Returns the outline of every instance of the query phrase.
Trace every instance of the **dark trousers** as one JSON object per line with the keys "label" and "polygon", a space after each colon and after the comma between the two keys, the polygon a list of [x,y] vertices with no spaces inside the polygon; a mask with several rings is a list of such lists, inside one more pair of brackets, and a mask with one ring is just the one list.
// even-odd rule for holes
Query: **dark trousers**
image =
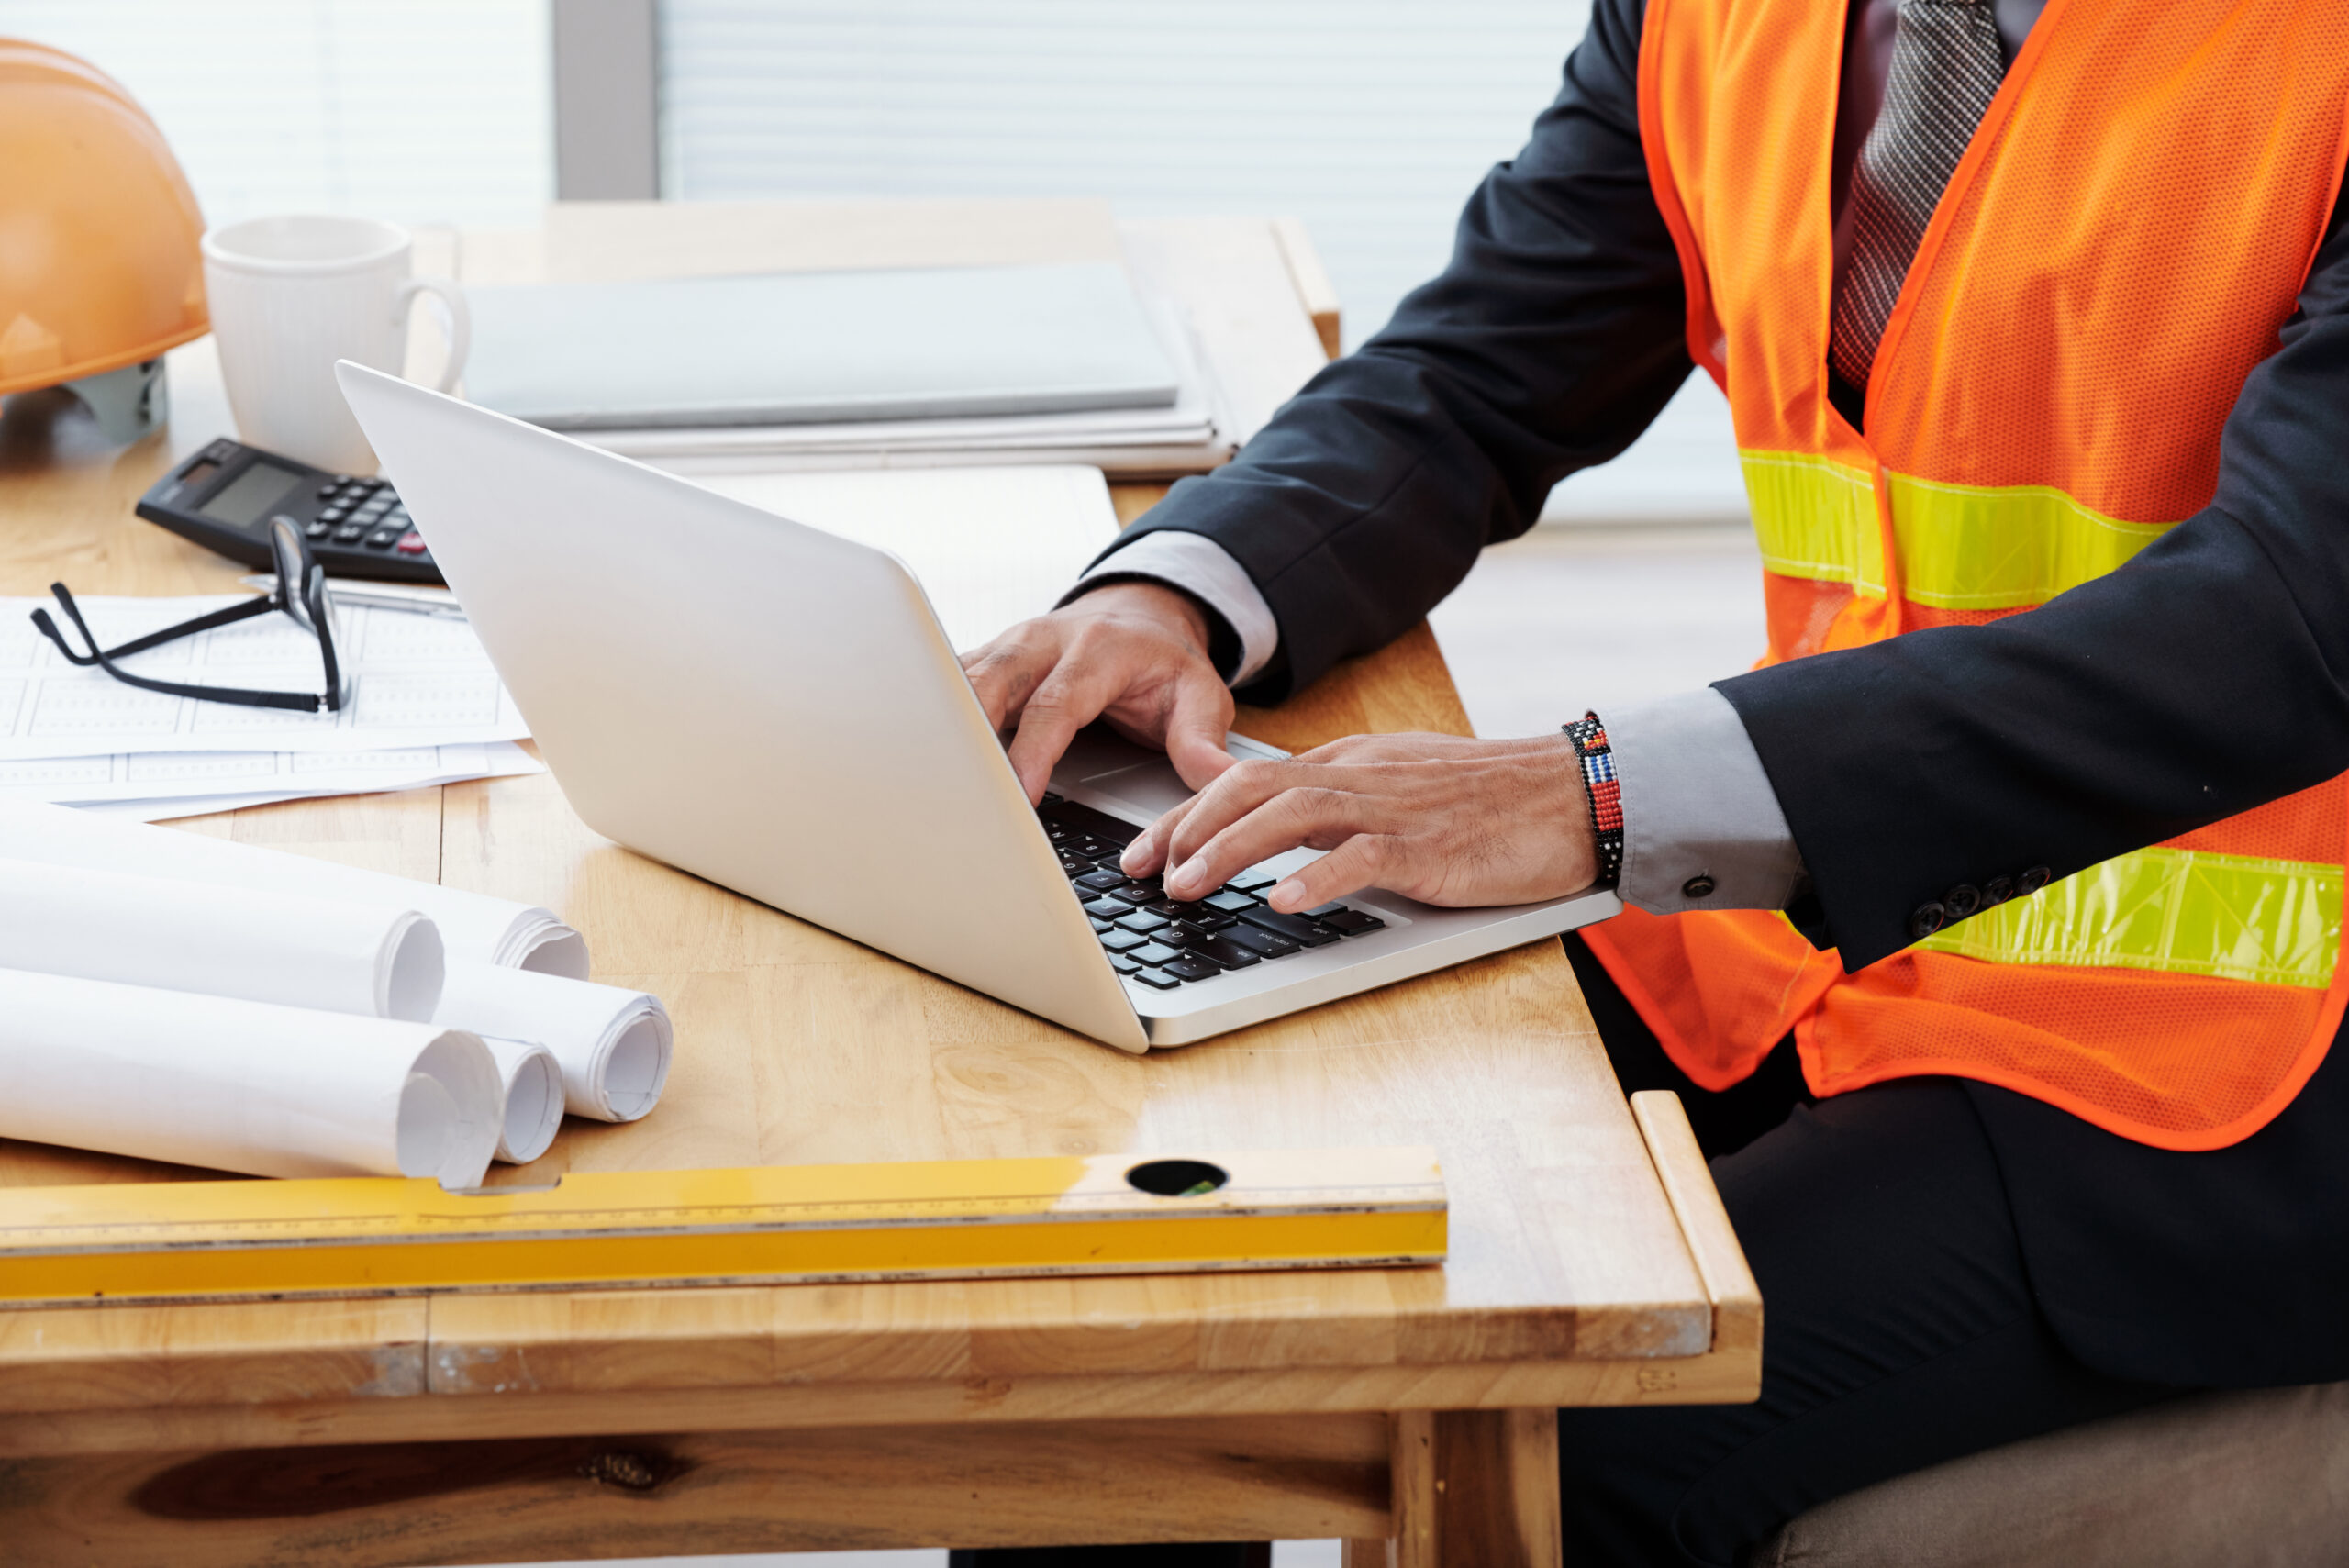
{"label": "dark trousers", "polygon": [[[1624,1091],[1668,1087],[1681,1095],[1762,1293],[1765,1316],[1763,1394],[1755,1405],[1561,1411],[1561,1486],[1568,1561],[1593,1568],[1735,1568],[1779,1526],[1813,1505],[1876,1482],[1989,1447],[2147,1405],[2184,1390],[2097,1373],[2064,1351],[2034,1304],[1999,1168],[1969,1095],[1948,1079],[1904,1079],[1811,1104],[1788,1042],[1757,1073],[1724,1094],[1704,1092],[1683,1076],[1578,938],[1568,936],[1567,949]],[[1230,1546],[954,1553],[958,1568],[1225,1568],[1246,1561]]]}

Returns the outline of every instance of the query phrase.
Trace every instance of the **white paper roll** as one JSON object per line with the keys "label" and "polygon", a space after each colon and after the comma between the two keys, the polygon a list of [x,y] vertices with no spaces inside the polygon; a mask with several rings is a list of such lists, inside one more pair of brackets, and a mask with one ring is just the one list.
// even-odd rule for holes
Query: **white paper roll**
{"label": "white paper roll", "polygon": [[451,1188],[479,1185],[499,1138],[502,1098],[497,1065],[480,1039],[464,1030],[83,979],[0,969],[0,1136],[267,1176],[431,1175]]}
{"label": "white paper roll", "polygon": [[554,1139],[564,1112],[564,1088],[561,1066],[547,1047],[529,1041],[484,1035],[483,1040],[499,1068],[504,1101],[501,1135],[495,1151],[496,1161],[525,1165],[544,1153]]}
{"label": "white paper roll", "polygon": [[451,965],[435,1021],[484,1035],[533,1040],[547,1046],[562,1068],[566,1108],[573,1114],[610,1122],[633,1121],[652,1108],[665,1082],[673,1043],[673,1025],[658,997],[626,989],[455,960]]}
{"label": "white paper roll", "polygon": [[0,857],[176,880],[417,909],[435,922],[448,956],[584,979],[590,973],[586,947],[581,935],[541,907],[173,828],[156,828],[40,803],[0,801]]}
{"label": "white paper roll", "polygon": [[361,904],[13,860],[0,860],[0,967],[111,981],[417,1022],[431,1019],[445,973],[442,945],[435,924],[416,911],[375,902]]}

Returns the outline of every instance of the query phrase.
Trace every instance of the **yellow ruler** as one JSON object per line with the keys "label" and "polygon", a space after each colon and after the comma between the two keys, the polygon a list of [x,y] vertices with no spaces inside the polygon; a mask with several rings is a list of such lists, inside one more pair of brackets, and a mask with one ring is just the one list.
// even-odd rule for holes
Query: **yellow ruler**
{"label": "yellow ruler", "polygon": [[0,1188],[0,1307],[121,1299],[225,1299],[296,1296],[1372,1266],[1442,1262],[1447,1243],[1447,1196],[1433,1150],[1412,1148],[569,1173],[551,1187],[447,1192],[429,1179],[363,1178]]}

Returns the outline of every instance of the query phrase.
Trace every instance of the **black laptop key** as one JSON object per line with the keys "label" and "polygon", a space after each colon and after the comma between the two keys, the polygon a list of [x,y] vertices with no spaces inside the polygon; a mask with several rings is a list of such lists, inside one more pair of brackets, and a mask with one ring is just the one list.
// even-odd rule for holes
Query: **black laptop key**
{"label": "black laptop key", "polygon": [[1115,929],[1110,922],[1088,917],[1090,925],[1097,935]]}
{"label": "black laptop key", "polygon": [[1113,929],[1097,937],[1104,949],[1112,952],[1126,952],[1150,944],[1150,938],[1140,934]]}
{"label": "black laptop key", "polygon": [[1114,970],[1121,975],[1132,975],[1141,970],[1143,966],[1125,955],[1112,953],[1110,957],[1110,962]]}
{"label": "black laptop key", "polygon": [[1249,895],[1227,889],[1213,895],[1202,901],[1214,909],[1234,916],[1258,906],[1259,901]]}
{"label": "black laptop key", "polygon": [[1063,849],[1058,852],[1059,862],[1064,874],[1072,878],[1087,873],[1095,869],[1092,862],[1074,855]]}
{"label": "black laptop key", "polygon": [[1170,925],[1164,917],[1154,915],[1143,909],[1137,909],[1114,922],[1126,930],[1145,934],[1154,933]]}
{"label": "black laptop key", "polygon": [[1202,903],[1163,899],[1144,906],[1150,911],[1205,930],[1221,929],[1232,924],[1231,917]]}
{"label": "black laptop key", "polygon": [[1052,806],[1061,804],[1063,797],[1047,790],[1041,796],[1041,806]]}
{"label": "black laptop key", "polygon": [[1104,894],[1119,885],[1124,880],[1122,873],[1096,870],[1073,878],[1074,885],[1093,894]]}
{"label": "black laptop key", "polygon": [[1321,922],[1347,937],[1361,935],[1385,929],[1385,921],[1364,912],[1349,908],[1340,908],[1334,912],[1319,917]]}
{"label": "black laptop key", "polygon": [[1315,907],[1298,912],[1305,917],[1319,920],[1326,920],[1329,916],[1345,908],[1343,904],[1332,901]]}
{"label": "black laptop key", "polygon": [[1243,893],[1254,893],[1273,886],[1281,880],[1280,874],[1269,872],[1260,867],[1252,867],[1230,879],[1227,886]]}
{"label": "black laptop key", "polygon": [[1086,903],[1084,906],[1086,913],[1093,917],[1111,922],[1130,912],[1130,906],[1119,900],[1104,897]]}
{"label": "black laptop key", "polygon": [[1163,897],[1163,889],[1153,879],[1149,882],[1128,881],[1104,891],[1108,896],[1139,907],[1158,901]]}
{"label": "black laptop key", "polygon": [[1221,973],[1220,968],[1212,962],[1195,957],[1186,956],[1173,960],[1163,966],[1164,973],[1174,975],[1183,980],[1195,982],[1208,979]]}
{"label": "black laptop key", "polygon": [[1141,828],[1077,803],[1061,800],[1042,808],[1041,812],[1047,821],[1055,821],[1065,825],[1077,832],[1107,840],[1121,847],[1139,835]]}
{"label": "black laptop key", "polygon": [[1137,961],[1152,967],[1162,966],[1167,962],[1179,956],[1179,950],[1152,941],[1127,950]]}
{"label": "black laptop key", "polygon": [[1173,990],[1182,984],[1178,978],[1161,970],[1153,968],[1143,968],[1130,977],[1157,990]]}
{"label": "black laptop key", "polygon": [[1095,862],[1115,858],[1122,852],[1121,846],[1090,834],[1080,834],[1065,841],[1068,847],[1076,853]]}
{"label": "black laptop key", "polygon": [[1265,955],[1241,945],[1221,935],[1201,934],[1193,937],[1185,944],[1189,955],[1208,959],[1224,968],[1244,968],[1261,962]]}
{"label": "black laptop key", "polygon": [[1302,951],[1299,945],[1252,925],[1242,923],[1221,934],[1221,939],[1253,951],[1264,958],[1280,958]]}
{"label": "black laptop key", "polygon": [[1238,917],[1244,923],[1308,947],[1325,945],[1340,940],[1340,933],[1316,921],[1263,907],[1241,911]]}

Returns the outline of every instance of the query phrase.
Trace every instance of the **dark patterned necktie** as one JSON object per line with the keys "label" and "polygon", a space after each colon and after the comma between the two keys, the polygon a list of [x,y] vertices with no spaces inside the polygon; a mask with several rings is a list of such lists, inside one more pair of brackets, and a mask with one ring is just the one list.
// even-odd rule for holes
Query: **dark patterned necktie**
{"label": "dark patterned necktie", "polygon": [[1859,150],[1850,178],[1851,250],[1831,317],[1830,359],[1836,372],[1854,388],[1865,388],[1889,315],[1934,209],[2003,77],[2004,62],[1990,0],[1900,0],[1894,43],[1880,114]]}

